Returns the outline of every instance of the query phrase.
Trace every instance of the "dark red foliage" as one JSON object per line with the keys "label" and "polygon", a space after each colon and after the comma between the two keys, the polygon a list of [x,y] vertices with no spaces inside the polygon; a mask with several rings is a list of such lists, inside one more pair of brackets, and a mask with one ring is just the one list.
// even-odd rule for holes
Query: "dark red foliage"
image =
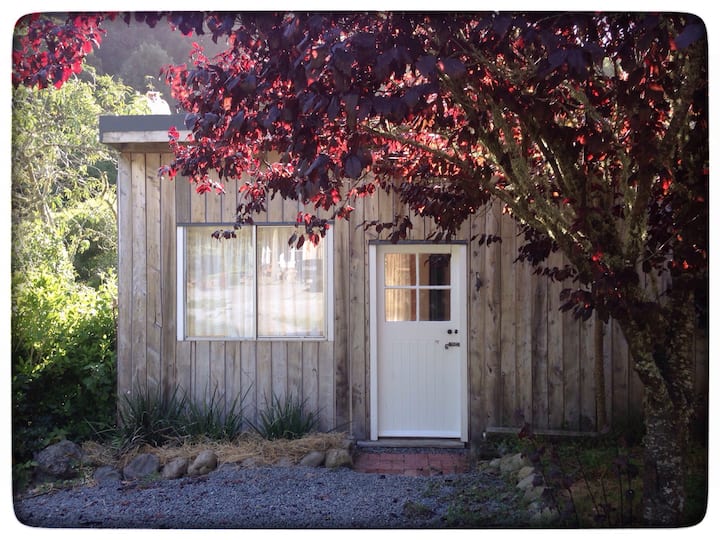
{"label": "dark red foliage", "polygon": [[[524,241],[518,257],[535,265],[538,272],[558,280],[573,279],[575,290],[567,294],[565,307],[586,318],[596,308],[604,316],[629,317],[626,295],[642,273],[671,273],[674,282],[693,287],[704,284],[707,274],[708,159],[707,44],[703,22],[688,14],[591,13],[212,13],[135,13],[152,27],[163,17],[185,34],[210,33],[215,41],[227,39],[227,51],[210,59],[197,47],[188,66],[168,66],[164,72],[176,98],[188,112],[184,126],[192,131],[193,145],[180,144],[176,130],[170,136],[176,159],[163,173],[190,177],[199,192],[222,191],[222,185],[209,179],[212,171],[220,178],[250,178],[242,186],[243,201],[238,208],[238,223],[246,223],[276,195],[330,212],[326,220],[305,213],[297,218],[304,231],[295,242],[320,239],[331,219],[348,219],[357,198],[390,191],[413,213],[432,219],[437,228],[430,236],[439,242],[451,238],[467,218],[495,199],[521,224]],[[33,15],[20,25],[20,47],[14,54],[13,84],[61,85],[100,37],[102,16],[72,16],[63,24],[53,24]],[[368,224],[397,241],[406,237],[410,219],[398,215],[392,222]],[[567,267],[546,267],[549,254],[559,250],[567,257]],[[497,238],[480,238],[488,245]]]}
{"label": "dark red foliage", "polygon": [[32,14],[24,17],[16,23],[12,56],[13,69],[12,74],[12,82],[14,86],[24,85],[30,87],[45,88],[52,85],[59,89],[73,74],[81,73],[84,57],[100,44],[104,32],[100,26],[106,15],[98,14],[73,14],[68,16],[64,22],[60,23],[42,14]]}

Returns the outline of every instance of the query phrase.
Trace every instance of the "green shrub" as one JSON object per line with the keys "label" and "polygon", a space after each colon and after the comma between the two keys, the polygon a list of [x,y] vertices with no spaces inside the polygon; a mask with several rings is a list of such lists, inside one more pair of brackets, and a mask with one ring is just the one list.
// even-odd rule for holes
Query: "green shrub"
{"label": "green shrub", "polygon": [[80,439],[92,437],[95,426],[113,422],[116,404],[115,380],[116,376],[116,332],[114,306],[116,295],[116,281],[114,275],[106,276],[101,286],[97,289],[78,284],[63,275],[42,269],[13,276],[12,339],[13,460],[17,464],[32,458],[33,453],[50,443],[63,437]]}
{"label": "green shrub", "polygon": [[316,412],[304,410],[307,400],[301,400],[290,395],[281,400],[277,395],[273,395],[270,401],[266,399],[265,410],[259,413],[259,426],[251,425],[261,436],[269,440],[281,439],[296,439],[313,431],[318,424],[318,417]]}

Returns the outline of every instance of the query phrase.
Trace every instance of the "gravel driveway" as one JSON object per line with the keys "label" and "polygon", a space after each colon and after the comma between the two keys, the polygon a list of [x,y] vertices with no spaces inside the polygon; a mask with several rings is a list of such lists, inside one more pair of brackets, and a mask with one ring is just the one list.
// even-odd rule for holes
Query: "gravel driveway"
{"label": "gravel driveway", "polygon": [[[27,526],[58,528],[171,528],[175,529],[220,528],[424,528],[457,527],[521,527],[525,519],[517,491],[496,474],[486,472],[430,477],[416,477],[362,473],[346,469],[335,470],[295,466],[246,469],[233,466],[224,466],[208,475],[200,477],[72,488],[15,500],[16,517]],[[473,522],[464,521],[451,506],[460,502],[471,512]]]}

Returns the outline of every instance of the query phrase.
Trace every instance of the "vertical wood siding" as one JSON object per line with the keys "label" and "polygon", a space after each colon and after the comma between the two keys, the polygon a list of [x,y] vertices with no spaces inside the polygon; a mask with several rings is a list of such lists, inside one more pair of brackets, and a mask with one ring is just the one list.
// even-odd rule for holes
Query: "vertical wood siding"
{"label": "vertical wood siding", "polygon": [[[395,215],[407,212],[389,195],[358,201],[350,220],[335,225],[333,248],[334,339],[330,341],[177,341],[177,308],[177,223],[233,223],[238,200],[236,183],[228,184],[225,195],[198,195],[182,177],[171,181],[158,179],[156,170],[173,156],[160,153],[123,153],[120,159],[118,180],[119,290],[118,349],[118,395],[146,388],[172,392],[177,388],[198,402],[219,398],[226,408],[244,397],[244,416],[253,424],[271,397],[292,395],[305,401],[307,407],[319,413],[321,430],[342,429],[359,439],[369,438],[369,289],[368,242],[380,239],[373,227],[365,231],[361,223],[374,220],[391,221]],[[526,264],[515,263],[518,234],[515,224],[494,205],[471,217],[457,239],[468,240],[468,402],[471,439],[477,439],[487,427],[518,427],[526,420],[539,429],[590,431],[598,429],[594,361],[594,318],[583,323],[558,310],[561,285],[534,274]],[[623,422],[641,410],[642,387],[632,368],[626,344],[616,322],[603,325],[603,370],[605,375],[607,416],[614,422]],[[297,203],[276,198],[255,222],[293,223],[299,210]],[[707,395],[707,338],[700,337],[696,346],[696,384],[700,395]],[[424,240],[433,230],[432,223],[413,216],[409,240]],[[485,233],[502,236],[502,242],[483,247],[469,238]],[[561,263],[560,257],[554,254],[550,264]]]}
{"label": "vertical wood siding", "polygon": [[[208,402],[212,398],[219,400],[228,411],[235,400],[242,400],[243,412],[249,422],[256,423],[260,412],[274,395],[281,398],[290,395],[305,401],[308,409],[319,412],[320,429],[329,430],[341,424],[348,430],[350,401],[347,385],[347,312],[344,301],[335,306],[335,340],[325,342],[303,341],[177,341],[177,332],[177,280],[177,223],[234,223],[237,204],[237,184],[229,185],[225,195],[198,195],[185,179],[162,180],[156,176],[158,168],[172,159],[172,155],[157,153],[123,153],[120,160],[118,184],[119,239],[118,393],[126,396],[135,391],[160,389],[167,394],[178,390],[197,402]],[[335,296],[342,297],[348,284],[348,228],[335,232]],[[257,222],[294,222],[299,209],[297,204],[277,199]]]}

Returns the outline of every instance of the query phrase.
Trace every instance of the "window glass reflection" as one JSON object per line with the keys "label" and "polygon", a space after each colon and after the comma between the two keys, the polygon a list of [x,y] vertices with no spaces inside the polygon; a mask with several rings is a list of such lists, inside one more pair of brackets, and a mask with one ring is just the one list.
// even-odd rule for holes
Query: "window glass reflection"
{"label": "window glass reflection", "polygon": [[417,283],[415,254],[397,253],[387,253],[384,260],[385,282],[385,286],[412,286]]}
{"label": "window glass reflection", "polygon": [[451,320],[451,297],[449,289],[421,289],[419,292],[419,302],[420,306],[419,313],[419,320],[424,321],[447,321]]}
{"label": "window glass reflection", "polygon": [[438,285],[450,285],[451,254],[442,254],[420,254],[419,265],[420,278],[419,285],[425,285],[429,286]]}
{"label": "window glass reflection", "polygon": [[385,289],[385,320],[389,322],[410,321],[415,321],[417,317],[415,289]]}

